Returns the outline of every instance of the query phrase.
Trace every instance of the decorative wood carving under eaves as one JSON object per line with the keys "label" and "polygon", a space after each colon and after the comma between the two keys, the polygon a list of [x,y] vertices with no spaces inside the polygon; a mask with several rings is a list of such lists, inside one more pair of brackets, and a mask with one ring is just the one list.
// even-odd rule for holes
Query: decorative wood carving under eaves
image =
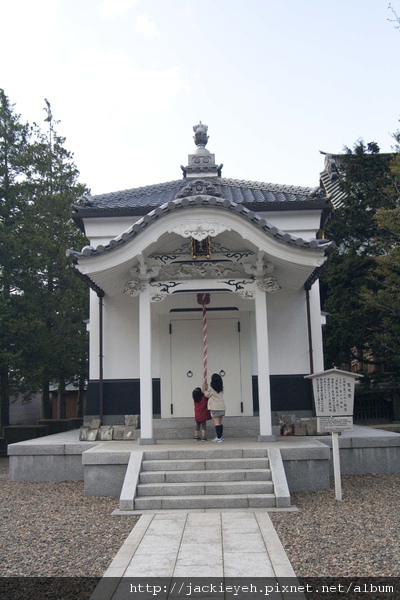
{"label": "decorative wood carving under eaves", "polygon": [[194,222],[192,223],[183,222],[179,223],[169,230],[169,233],[175,233],[185,238],[191,237],[196,240],[201,241],[205,239],[209,236],[214,237],[225,231],[230,230],[231,229],[224,224],[215,222]]}
{"label": "decorative wood carving under eaves", "polygon": [[262,279],[257,280],[257,286],[261,291],[269,293],[274,293],[280,289],[282,288],[275,277],[269,276],[270,277],[265,277]]}
{"label": "decorative wood carving under eaves", "polygon": [[143,281],[132,279],[126,283],[124,289],[124,293],[126,293],[132,297],[137,296],[145,289],[146,285],[147,284]]}
{"label": "decorative wood carving under eaves", "polygon": [[206,278],[215,279],[220,278],[224,279],[230,277],[242,277],[246,270],[240,265],[233,265],[229,266],[223,263],[202,262],[197,264],[189,263],[177,263],[161,267],[158,278],[162,280],[171,278],[178,279],[202,279]]}

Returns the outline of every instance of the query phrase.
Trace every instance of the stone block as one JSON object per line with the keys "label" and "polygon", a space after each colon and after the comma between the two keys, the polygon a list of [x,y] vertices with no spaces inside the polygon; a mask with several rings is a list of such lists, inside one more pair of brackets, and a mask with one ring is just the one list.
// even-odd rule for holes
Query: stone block
{"label": "stone block", "polygon": [[294,432],[295,436],[306,436],[307,434],[307,427],[306,423],[301,421],[297,421],[294,425]]}
{"label": "stone block", "polygon": [[139,482],[143,453],[136,452],[132,452],[128,464],[122,488],[120,498],[119,506],[120,510],[134,510],[134,499],[137,494],[137,487]]}
{"label": "stone block", "polygon": [[55,481],[59,482],[64,481],[79,481],[83,480],[83,466],[79,455],[22,455],[18,456],[10,456],[10,481],[29,481],[38,482]]}
{"label": "stone block", "polygon": [[276,500],[276,507],[286,507],[290,506],[290,494],[286,476],[281,453],[279,448],[270,448],[268,452],[269,456],[271,472]]}
{"label": "stone block", "polygon": [[136,429],[140,428],[139,427],[139,415],[125,415],[125,420],[124,422],[125,426],[133,427]]}
{"label": "stone block", "polygon": [[104,496],[119,497],[122,489],[127,467],[126,462],[125,464],[93,465],[84,465],[84,480],[85,494],[88,496]]}
{"label": "stone block", "polygon": [[307,422],[306,426],[307,434],[309,436],[316,436],[317,434],[317,423],[316,419],[311,419]]}
{"label": "stone block", "polygon": [[100,430],[90,428],[87,433],[87,436],[86,441],[92,441],[92,442],[97,440],[98,432]]}
{"label": "stone block", "polygon": [[123,440],[124,438],[125,430],[125,426],[121,425],[116,425],[111,429],[113,430],[112,439],[115,440]]}
{"label": "stone block", "polygon": [[123,464],[127,465],[131,454],[129,451],[125,452],[121,452],[107,451],[104,447],[101,451],[91,450],[85,451],[82,455],[82,464],[86,466],[87,465],[119,465]]}
{"label": "stone block", "polygon": [[286,475],[288,487],[291,493],[299,491],[310,491],[322,489],[330,489],[330,483],[329,460],[295,460],[285,461],[284,459],[283,463]]}
{"label": "stone block", "polygon": [[125,426],[124,431],[124,440],[134,440],[135,438],[135,427],[133,426]]}
{"label": "stone block", "polygon": [[79,441],[87,441],[88,439],[88,434],[90,430],[89,426],[84,426],[80,428],[79,437]]}
{"label": "stone block", "polygon": [[111,441],[113,437],[113,433],[112,428],[111,426],[101,426],[98,431],[98,435],[97,439],[103,441]]}
{"label": "stone block", "polygon": [[101,425],[101,420],[99,419],[92,419],[92,420],[89,425],[90,429],[99,429],[99,428]]}

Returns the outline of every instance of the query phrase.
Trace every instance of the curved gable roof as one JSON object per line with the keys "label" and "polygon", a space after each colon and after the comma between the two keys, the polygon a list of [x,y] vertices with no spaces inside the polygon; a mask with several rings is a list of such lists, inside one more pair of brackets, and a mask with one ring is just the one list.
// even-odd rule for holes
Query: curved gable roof
{"label": "curved gable roof", "polygon": [[75,262],[82,258],[93,257],[119,249],[139,235],[153,223],[174,211],[181,211],[191,207],[210,207],[232,212],[240,216],[262,231],[268,236],[284,244],[307,250],[318,250],[324,253],[329,249],[334,247],[334,243],[326,240],[313,239],[309,240],[294,236],[277,228],[256,213],[239,204],[227,199],[204,195],[200,195],[171,200],[153,210],[140,219],[132,226],[119,236],[113,239],[106,245],[100,245],[95,248],[87,245],[81,252],[70,250],[66,251]]}

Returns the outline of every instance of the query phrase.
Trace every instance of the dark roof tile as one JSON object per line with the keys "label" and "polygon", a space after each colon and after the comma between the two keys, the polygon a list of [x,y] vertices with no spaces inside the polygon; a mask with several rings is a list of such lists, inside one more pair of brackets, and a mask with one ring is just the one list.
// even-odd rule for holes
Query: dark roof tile
{"label": "dark roof tile", "polygon": [[[328,202],[324,190],[303,187],[289,186],[267,183],[215,177],[204,180],[216,188],[216,194],[229,201],[247,206],[256,205],[260,209],[262,204],[267,211],[275,208],[274,204],[279,204],[281,209],[283,204],[294,205],[298,208],[322,208]],[[188,183],[188,178],[174,181],[92,196],[85,196],[79,199],[79,203],[74,206],[75,215],[83,217],[96,212],[108,211],[151,210],[166,203],[174,201],[177,196]]]}

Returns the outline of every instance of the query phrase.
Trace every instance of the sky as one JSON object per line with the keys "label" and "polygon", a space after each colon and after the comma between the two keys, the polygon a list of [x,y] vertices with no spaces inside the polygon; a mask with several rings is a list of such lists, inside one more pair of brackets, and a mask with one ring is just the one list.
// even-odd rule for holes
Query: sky
{"label": "sky", "polygon": [[[345,146],[352,147],[360,139],[377,142],[383,152],[391,152],[394,143],[392,134],[400,128],[400,35],[388,0],[0,0],[1,29],[0,44],[0,84],[23,121],[45,123],[45,98],[49,100],[54,118],[60,121],[57,132],[66,138],[65,148],[73,152],[81,183],[86,183],[94,195],[182,178],[181,165],[188,165],[188,154],[194,151],[193,126],[201,122],[208,125],[208,149],[216,155],[217,164],[223,164],[223,177],[310,187],[316,187],[325,162],[322,152],[341,153]],[[400,0],[392,0],[392,7],[400,16]]]}

